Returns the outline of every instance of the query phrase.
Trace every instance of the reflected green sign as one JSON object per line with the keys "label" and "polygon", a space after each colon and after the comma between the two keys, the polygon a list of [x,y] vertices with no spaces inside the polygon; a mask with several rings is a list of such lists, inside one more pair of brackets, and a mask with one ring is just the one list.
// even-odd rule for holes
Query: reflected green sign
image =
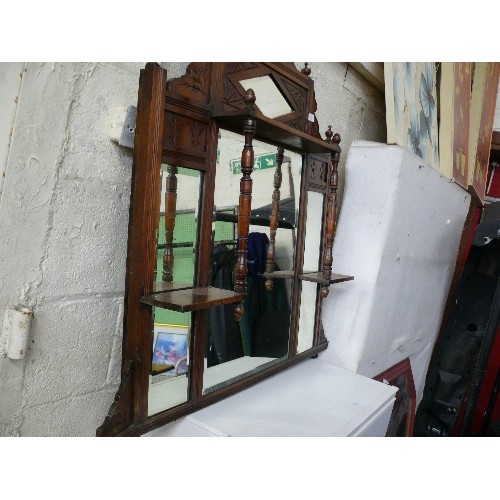
{"label": "reflected green sign", "polygon": [[[262,170],[274,168],[276,167],[276,153],[269,153],[255,156],[254,161],[254,170]],[[241,174],[241,159],[231,160],[231,168],[232,174]]]}

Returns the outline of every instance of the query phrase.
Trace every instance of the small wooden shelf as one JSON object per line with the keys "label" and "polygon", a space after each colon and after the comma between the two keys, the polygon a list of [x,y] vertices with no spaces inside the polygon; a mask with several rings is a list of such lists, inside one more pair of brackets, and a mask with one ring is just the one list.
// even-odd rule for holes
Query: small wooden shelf
{"label": "small wooden shelf", "polygon": [[141,302],[150,305],[180,312],[187,312],[197,310],[205,309],[216,306],[238,302],[242,302],[245,298],[245,294],[239,294],[229,290],[222,289],[211,287],[198,287],[167,292],[157,293],[141,297]]}
{"label": "small wooden shelf", "polygon": [[[335,144],[331,144],[275,120],[268,118],[257,112],[254,116],[256,123],[255,139],[278,146],[284,147],[285,149],[301,153],[323,153],[340,152],[339,146]],[[248,117],[248,114],[240,110],[233,111],[215,112],[211,117],[225,128],[236,133],[242,133],[244,119]]]}
{"label": "small wooden shelf", "polygon": [[171,282],[154,282],[153,285],[153,293],[166,292],[179,290],[193,288],[193,285],[179,283]]}
{"label": "small wooden shelf", "polygon": [[[337,274],[332,273],[330,280],[324,280],[323,273],[319,271],[315,272],[306,271],[303,273],[298,275],[299,279],[304,281],[315,282],[324,285],[328,285],[352,280],[355,278],[352,276]],[[268,278],[277,279],[290,279],[294,278],[294,272],[291,270],[284,270],[282,271],[276,271],[269,273],[263,273],[264,277]]]}
{"label": "small wooden shelf", "polygon": [[299,278],[305,281],[315,282],[324,285],[328,285],[352,280],[355,278],[352,276],[344,275],[332,273],[330,280],[325,279],[322,272],[306,272],[303,274],[299,275]]}

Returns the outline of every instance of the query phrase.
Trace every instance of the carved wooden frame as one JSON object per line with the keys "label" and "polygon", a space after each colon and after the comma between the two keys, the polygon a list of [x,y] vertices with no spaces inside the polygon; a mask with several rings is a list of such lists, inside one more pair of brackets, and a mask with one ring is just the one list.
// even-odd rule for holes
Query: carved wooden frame
{"label": "carved wooden frame", "polygon": [[[331,248],[335,227],[337,173],[340,137],[328,131],[326,142],[321,138],[315,113],[317,108],[313,81],[309,78],[310,70],[307,65],[299,72],[293,63],[191,63],[182,77],[167,82],[167,72],[156,63],[148,63],[140,75],[129,225],[122,360],[122,381],[104,423],[97,430],[97,436],[129,436],[140,435],[241,390],[299,361],[316,355],[328,345],[321,326],[321,298],[331,281]],[[246,286],[246,237],[251,206],[251,172],[253,165],[252,137],[282,146],[280,141],[289,136],[293,138],[290,149],[301,152],[301,144],[310,144],[330,152],[322,190],[326,195],[323,219],[322,248],[320,254],[323,266],[314,279],[318,284],[314,341],[312,347],[299,355],[296,351],[298,321],[296,313],[300,305],[300,296],[295,294],[292,309],[290,344],[288,358],[219,390],[203,395],[203,373],[207,309],[193,310],[190,358],[192,362],[187,402],[148,417],[147,407],[152,338],[151,334],[152,308],[144,297],[154,293],[156,235],[159,219],[159,180],[161,163],[199,170],[202,177],[202,185],[198,237],[198,249],[209,249],[211,245],[211,230],[214,196],[218,131],[223,115],[230,119],[228,129],[236,122],[235,129],[245,134],[245,147],[242,153],[242,172],[238,230],[239,238],[236,292],[244,294]],[[255,104],[255,98],[239,84],[240,80],[269,74],[289,103],[293,112],[273,120],[266,118]],[[198,251],[195,265],[195,287],[207,287],[210,282],[210,251]],[[177,289],[169,270],[174,263],[167,249],[165,264],[167,270],[160,291]],[[175,208],[175,167],[169,170],[169,198],[165,204]],[[304,236],[299,233],[297,242],[298,272],[302,272]],[[303,176],[301,195],[309,189],[307,179]],[[263,135],[262,130],[276,130],[276,136]],[[166,218],[166,231],[173,230],[173,223]],[[308,154],[305,164],[314,157]]]}

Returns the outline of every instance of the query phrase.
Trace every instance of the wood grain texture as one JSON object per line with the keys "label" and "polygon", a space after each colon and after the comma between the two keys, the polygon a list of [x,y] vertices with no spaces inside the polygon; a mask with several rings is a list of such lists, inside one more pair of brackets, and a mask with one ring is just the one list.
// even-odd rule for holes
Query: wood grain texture
{"label": "wood grain texture", "polygon": [[[234,269],[235,281],[234,289],[237,294],[246,294],[246,280],[248,272],[247,263],[248,233],[249,233],[252,191],[252,182],[251,174],[253,170],[254,160],[253,139],[255,132],[255,120],[253,117],[253,105],[255,102],[255,95],[250,88],[245,95],[245,102],[247,105],[247,117],[244,123],[243,129],[245,142],[241,158],[241,166],[242,176],[240,182],[240,188],[238,218],[238,234],[237,261]],[[242,303],[238,303],[234,309],[235,320],[239,321],[244,313],[244,307]]]}
{"label": "wood grain texture", "polygon": [[[127,390],[127,394],[118,391],[117,396],[118,400],[127,401],[128,410],[115,413],[120,404],[111,407],[109,416],[99,430],[100,435],[112,435],[118,421],[120,426],[133,425],[146,420],[147,416],[147,400],[152,344],[151,328],[152,316],[151,308],[140,303],[140,296],[152,292],[156,260],[156,234],[159,222],[159,186],[161,163],[161,139],[163,135],[163,112],[166,89],[167,73],[157,63],[148,63],[140,75],[134,153],[128,239],[126,283],[125,283],[122,368],[122,377],[129,369],[130,381],[121,387],[122,391]],[[133,371],[129,368],[133,362]],[[125,423],[124,418],[131,420]]]}
{"label": "wood grain texture", "polygon": [[141,302],[157,307],[169,309],[180,312],[188,312],[222,305],[241,301],[246,297],[242,294],[233,292],[228,290],[211,287],[198,287],[196,288],[190,288],[175,290],[171,292],[165,292],[147,295],[141,297]]}
{"label": "wood grain texture", "polygon": [[[255,139],[275,146],[279,146],[291,151],[303,154],[306,153],[329,153],[337,150],[336,145],[330,145],[324,141],[308,134],[295,129],[286,124],[281,123],[257,113],[255,114],[256,126]],[[233,132],[241,133],[241,123],[244,116],[240,110],[236,112],[214,113],[213,118],[224,128]]]}
{"label": "wood grain texture", "polygon": [[[338,178],[338,165],[340,152],[333,152],[331,156],[330,170],[329,175],[327,191],[327,203],[325,216],[326,221],[324,251],[323,262],[323,279],[329,284],[332,272],[333,256],[332,250],[337,218],[337,200]],[[340,144],[341,138],[339,134],[334,134],[330,141],[338,146]],[[328,294],[328,284],[324,284],[321,289],[320,295],[324,299]]]}

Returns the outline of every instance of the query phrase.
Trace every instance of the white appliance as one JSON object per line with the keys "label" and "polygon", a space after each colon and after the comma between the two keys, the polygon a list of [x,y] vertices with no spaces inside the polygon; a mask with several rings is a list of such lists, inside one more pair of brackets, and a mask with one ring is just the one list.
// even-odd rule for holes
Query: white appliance
{"label": "white appliance", "polygon": [[368,378],[345,369],[321,362],[317,359],[308,359],[245,390],[144,435],[146,437],[198,437],[205,436],[274,437],[385,436],[395,399],[397,388]]}

